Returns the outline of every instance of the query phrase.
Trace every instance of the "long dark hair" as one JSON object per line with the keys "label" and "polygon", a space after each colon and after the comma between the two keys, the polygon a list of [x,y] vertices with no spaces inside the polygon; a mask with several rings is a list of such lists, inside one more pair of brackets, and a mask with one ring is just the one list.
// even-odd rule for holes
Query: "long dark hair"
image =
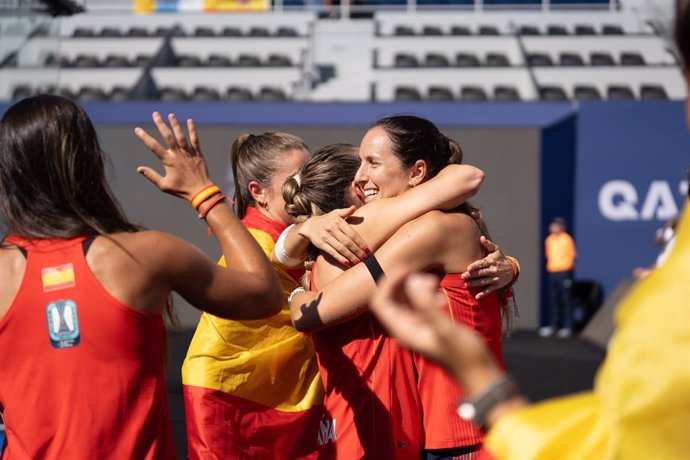
{"label": "long dark hair", "polygon": [[281,164],[285,153],[295,150],[303,150],[309,152],[308,147],[304,140],[292,134],[279,132],[267,132],[260,135],[242,134],[232,143],[230,162],[235,185],[234,199],[236,212],[240,218],[244,218],[248,206],[256,206],[255,200],[250,193],[248,187],[249,182],[253,180],[265,187],[269,186]]}
{"label": "long dark hair", "polygon": [[[345,208],[353,204],[350,198],[349,190],[360,165],[360,161],[357,155],[358,148],[350,144],[340,144],[327,145],[310,156],[297,173],[283,184],[282,195],[285,202],[285,211],[299,223],[310,217],[325,214],[335,209]],[[306,271],[303,281],[304,286],[309,288],[310,273],[312,265],[318,254],[318,249],[311,244],[304,263]]]}
{"label": "long dark hair", "polygon": [[139,228],[129,222],[112,192],[105,177],[103,154],[93,125],[84,110],[72,101],[59,96],[41,95],[22,100],[9,108],[0,121],[0,214],[8,232],[28,239],[47,238],[67,238],[85,235],[103,235],[119,231],[134,232]]}

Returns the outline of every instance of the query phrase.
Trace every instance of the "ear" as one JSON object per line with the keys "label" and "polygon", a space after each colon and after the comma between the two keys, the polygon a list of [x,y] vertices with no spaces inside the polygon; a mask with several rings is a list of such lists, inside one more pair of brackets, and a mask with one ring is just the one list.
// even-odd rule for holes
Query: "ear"
{"label": "ear", "polygon": [[410,175],[408,183],[410,187],[414,187],[422,183],[426,177],[427,173],[427,163],[423,160],[417,160],[410,170]]}
{"label": "ear", "polygon": [[261,205],[265,205],[267,202],[267,191],[265,187],[264,187],[256,181],[250,181],[247,186],[249,192],[252,197],[257,204]]}

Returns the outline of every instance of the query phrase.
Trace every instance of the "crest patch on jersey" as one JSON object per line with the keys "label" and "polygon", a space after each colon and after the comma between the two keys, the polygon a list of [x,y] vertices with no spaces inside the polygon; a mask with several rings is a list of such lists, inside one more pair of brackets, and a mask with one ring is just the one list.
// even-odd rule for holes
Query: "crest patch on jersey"
{"label": "crest patch on jersey", "polygon": [[80,343],[80,331],[76,303],[71,300],[58,300],[49,303],[46,309],[48,330],[51,344],[54,348],[60,349],[65,348],[70,348],[76,346]]}

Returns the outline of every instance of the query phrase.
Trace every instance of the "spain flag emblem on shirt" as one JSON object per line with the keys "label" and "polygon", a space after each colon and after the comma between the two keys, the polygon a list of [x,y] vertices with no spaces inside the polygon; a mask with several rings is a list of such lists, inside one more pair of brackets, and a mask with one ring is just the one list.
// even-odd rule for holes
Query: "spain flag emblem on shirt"
{"label": "spain flag emblem on shirt", "polygon": [[42,283],[44,292],[49,292],[72,287],[75,286],[75,277],[73,263],[71,263],[61,265],[52,267],[46,267],[41,270],[42,278]]}

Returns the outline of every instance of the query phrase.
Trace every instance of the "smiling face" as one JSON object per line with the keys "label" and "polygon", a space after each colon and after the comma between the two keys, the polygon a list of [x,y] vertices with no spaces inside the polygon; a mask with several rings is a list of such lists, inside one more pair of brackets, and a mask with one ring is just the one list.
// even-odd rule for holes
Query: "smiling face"
{"label": "smiling face", "polygon": [[355,193],[364,203],[380,198],[387,198],[397,196],[410,188],[411,170],[405,168],[400,160],[393,151],[393,145],[388,135],[382,127],[376,126],[368,131],[362,140],[359,152],[361,164],[356,174],[354,183]]}

